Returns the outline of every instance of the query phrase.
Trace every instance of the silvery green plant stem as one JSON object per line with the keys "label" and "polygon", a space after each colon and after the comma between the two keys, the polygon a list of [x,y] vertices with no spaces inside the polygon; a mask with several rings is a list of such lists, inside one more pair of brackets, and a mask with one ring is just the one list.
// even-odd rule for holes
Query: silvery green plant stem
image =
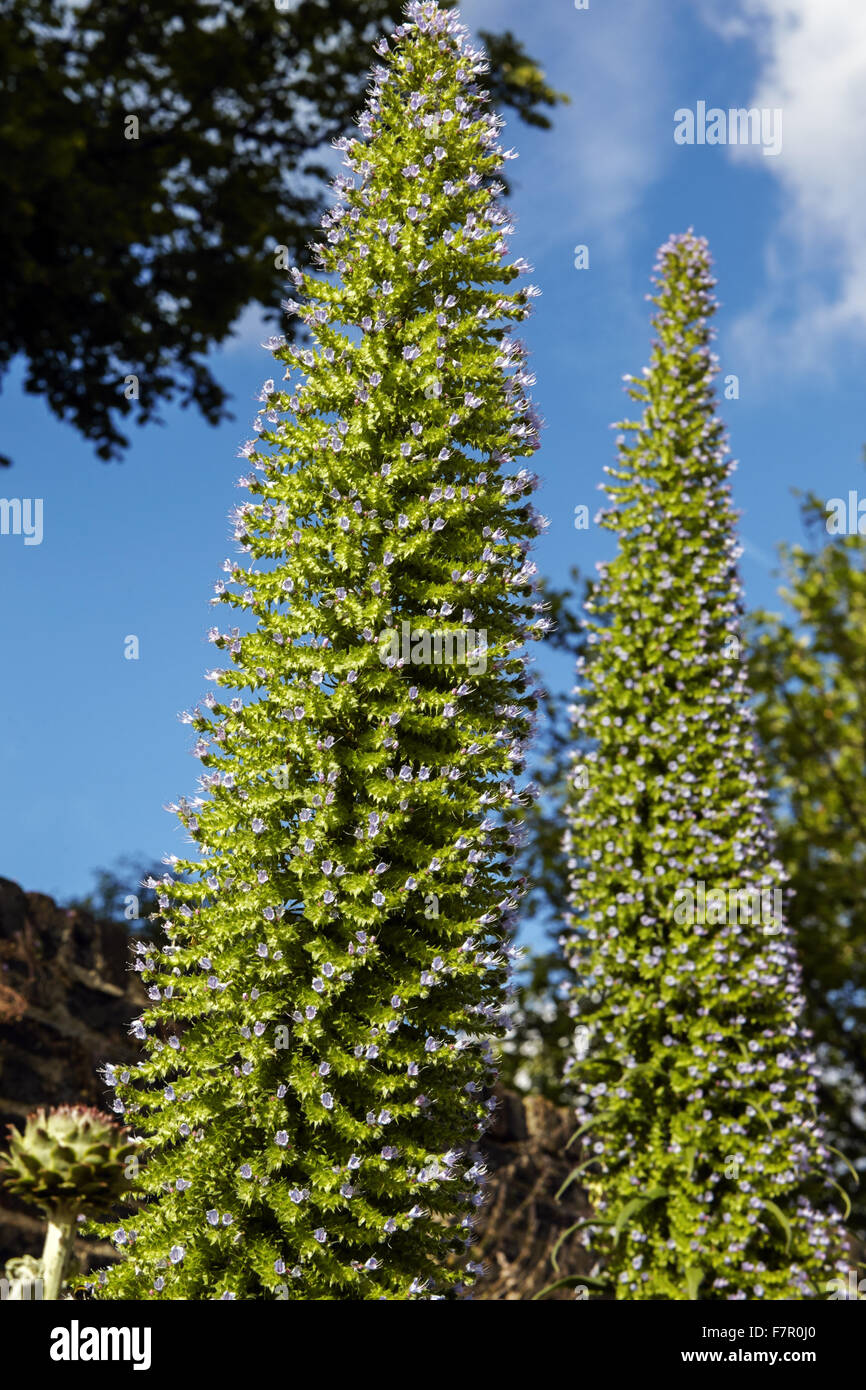
{"label": "silvery green plant stem", "polygon": [[[346,165],[315,251],[323,276],[292,271],[295,297],[286,305],[310,330],[306,348],[275,339],[255,437],[245,445],[247,501],[234,514],[239,558],[227,559],[214,601],[230,619],[209,634],[230,665],[208,673],[211,690],[189,718],[204,771],[199,795],[176,808],[199,857],[174,859],[159,888],[165,944],[140,946],[138,964],[150,1003],[132,1030],[145,1043],[143,1062],[111,1074],[121,1112],[141,1134],[146,1162],[136,1194],[148,1200],[110,1235],[126,1259],[102,1276],[95,1293],[108,1298],[360,1300],[454,1298],[478,1271],[469,1250],[483,1172],[470,1151],[490,1117],[491,1037],[503,1036],[511,925],[520,893],[513,871],[520,775],[536,704],[523,646],[546,629],[528,552],[541,524],[529,498],[536,479],[515,463],[538,447],[523,349],[511,332],[527,316],[534,288],[507,288],[528,266],[505,259],[509,226],[497,177],[506,156],[477,78],[485,61],[451,11],[412,2],[390,42],[383,38],[358,139],[337,141]],[[404,623],[423,635],[403,646]]]}
{"label": "silvery green plant stem", "polygon": [[67,1267],[74,1243],[76,1224],[76,1211],[57,1210],[49,1217],[41,1262],[43,1286],[43,1298],[48,1301],[59,1300],[63,1283],[64,1273]]}
{"label": "silvery green plant stem", "polygon": [[715,405],[710,319],[716,309],[707,244],[690,233],[670,239],[658,253],[652,357],[643,378],[627,377],[628,393],[644,408],[640,422],[625,422],[601,523],[618,535],[618,554],[602,571],[587,607],[587,658],[579,663],[568,843],[572,898],[564,945],[573,970],[576,1050],[570,1070],[584,1142],[584,1173],[599,1224],[580,1236],[600,1256],[618,1299],[773,1299],[826,1297],[827,1282],[845,1267],[840,1195],[817,1113],[815,1060],[804,1021],[799,965],[782,909],[783,876],[765,809],[767,792],[755,740],[739,623],[742,605],[727,445]]}

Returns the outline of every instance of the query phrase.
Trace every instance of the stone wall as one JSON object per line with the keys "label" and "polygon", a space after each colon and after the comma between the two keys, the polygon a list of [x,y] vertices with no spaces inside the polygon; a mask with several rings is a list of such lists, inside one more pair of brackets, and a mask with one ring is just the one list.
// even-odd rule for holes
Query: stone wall
{"label": "stone wall", "polygon": [[[138,977],[128,969],[130,932],[123,924],[98,922],[89,913],[63,909],[46,895],[25,892],[12,881],[0,877],[0,1138],[4,1149],[7,1124],[19,1125],[36,1107],[83,1103],[105,1108],[106,1089],[96,1070],[105,1061],[131,1060],[137,1051],[127,1032],[128,1023],[140,1009],[145,998]],[[9,1198],[0,1187],[0,1268],[10,1255],[40,1254],[44,1226],[37,1212]],[[101,1256],[111,1253],[108,1247],[92,1253]]]}

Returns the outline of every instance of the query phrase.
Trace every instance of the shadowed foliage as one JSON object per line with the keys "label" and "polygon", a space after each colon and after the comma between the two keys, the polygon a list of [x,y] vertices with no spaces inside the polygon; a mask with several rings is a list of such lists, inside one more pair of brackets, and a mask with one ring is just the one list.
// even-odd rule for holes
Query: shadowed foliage
{"label": "shadowed foliage", "polygon": [[[0,375],[19,354],[26,360],[25,388],[93,443],[100,459],[119,459],[129,442],[123,423],[159,421],[162,404],[195,405],[211,425],[227,417],[227,394],[206,365],[207,353],[224,340],[246,306],[263,305],[275,317],[289,264],[305,264],[334,162],[329,143],[350,130],[368,78],[370,44],[400,19],[401,6],[393,0],[310,0],[235,4],[227,0],[97,0],[74,6],[61,0],[1,0],[0,25],[0,240],[4,269],[0,291]],[[484,35],[492,65],[484,80],[497,104],[513,107],[528,124],[547,126],[544,108],[560,100],[512,34]]]}

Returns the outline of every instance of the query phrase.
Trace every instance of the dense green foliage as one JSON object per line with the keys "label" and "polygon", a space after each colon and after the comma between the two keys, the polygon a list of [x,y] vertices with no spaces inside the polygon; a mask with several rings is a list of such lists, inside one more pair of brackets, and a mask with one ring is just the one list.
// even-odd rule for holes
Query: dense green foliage
{"label": "dense green foliage", "polygon": [[[813,495],[802,505],[812,543],[781,548],[787,582],[782,594],[790,609],[786,614],[755,614],[749,677],[757,696],[757,726],[766,755],[780,857],[786,866],[793,895],[787,911],[802,964],[808,1023],[815,1037],[821,1070],[820,1101],[834,1145],[861,1168],[866,1144],[866,727],[866,543],[861,535],[827,538],[825,506]],[[853,1194],[853,1227],[866,1239],[866,1194],[862,1188]]]}
{"label": "dense green foliage", "polygon": [[[103,1276],[97,1292],[110,1298],[389,1299],[454,1296],[474,1267],[466,1258],[483,1173],[467,1150],[487,1122],[492,1061],[488,1036],[502,1034],[510,924],[517,903],[512,866],[520,774],[535,704],[521,646],[547,628],[527,552],[540,522],[528,498],[535,478],[509,466],[536,449],[536,426],[514,326],[526,317],[534,289],[507,289],[527,266],[505,260],[509,219],[498,203],[499,125],[478,81],[484,62],[446,10],[413,4],[390,44],[383,40],[359,140],[340,140],[345,164],[317,251],[324,276],[292,272],[299,298],[288,305],[311,330],[310,348],[272,343],[279,378],[264,383],[258,437],[244,446],[251,500],[237,508],[235,537],[247,561],[228,560],[214,600],[244,624],[209,634],[233,664],[210,674],[216,687],[189,718],[199,736],[203,794],[176,808],[201,857],[175,861],[159,886],[166,933],[161,949],[139,944],[137,962],[151,1002],[133,1029],[146,1045],[141,1063],[108,1075],[147,1160],[133,1196],[141,1203],[113,1233],[127,1259]],[[411,651],[394,652],[390,634],[411,626]],[[443,642],[441,660],[422,638],[432,627]]]}
{"label": "dense green foliage", "polygon": [[805,1033],[799,970],[781,908],[783,873],[774,853],[740,640],[741,601],[724,429],[715,412],[710,317],[716,310],[707,244],[689,234],[669,240],[658,255],[652,357],[642,379],[627,377],[629,395],[644,407],[640,422],[625,422],[601,523],[618,534],[618,554],[602,571],[588,606],[586,662],[579,662],[575,760],[569,808],[572,895],[566,949],[575,974],[575,1081],[586,1156],[583,1168],[596,1219],[580,1236],[603,1258],[617,1298],[791,1298],[821,1294],[844,1256],[842,1223],[832,1210],[831,1162],[817,1114],[815,1072]]}
{"label": "dense green foliage", "polygon": [[[211,424],[226,417],[226,394],[207,366],[207,351],[225,339],[246,305],[276,306],[289,263],[305,260],[322,209],[330,141],[349,132],[368,78],[370,44],[401,15],[400,0],[259,0],[149,0],[144,4],[118,0],[0,0],[0,231],[4,268],[0,298],[0,374],[19,353],[27,360],[25,389],[43,397],[55,415],[72,423],[104,459],[119,458],[127,442],[122,422],[158,420],[163,402],[194,404]],[[530,124],[548,125],[543,109],[559,100],[512,34],[485,35],[492,67],[482,78],[495,101],[510,105]]]}

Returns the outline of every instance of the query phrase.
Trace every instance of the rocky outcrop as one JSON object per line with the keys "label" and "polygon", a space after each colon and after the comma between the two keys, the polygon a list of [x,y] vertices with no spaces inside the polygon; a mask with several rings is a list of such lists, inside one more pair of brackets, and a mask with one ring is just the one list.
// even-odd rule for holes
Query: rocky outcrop
{"label": "rocky outcrop", "polygon": [[[129,930],[123,924],[97,921],[88,913],[59,907],[49,896],[25,892],[16,884],[0,877],[0,1133],[4,1149],[7,1124],[20,1124],[36,1106],[84,1103],[105,1109],[106,1089],[96,1070],[105,1061],[132,1060],[137,1051],[127,1032],[128,1023],[141,1008],[144,997],[138,976],[129,971]],[[0,1187],[0,1266],[11,1256],[41,1253],[44,1225],[37,1212],[12,1200]],[[90,1254],[99,1262],[112,1250],[89,1247]]]}

